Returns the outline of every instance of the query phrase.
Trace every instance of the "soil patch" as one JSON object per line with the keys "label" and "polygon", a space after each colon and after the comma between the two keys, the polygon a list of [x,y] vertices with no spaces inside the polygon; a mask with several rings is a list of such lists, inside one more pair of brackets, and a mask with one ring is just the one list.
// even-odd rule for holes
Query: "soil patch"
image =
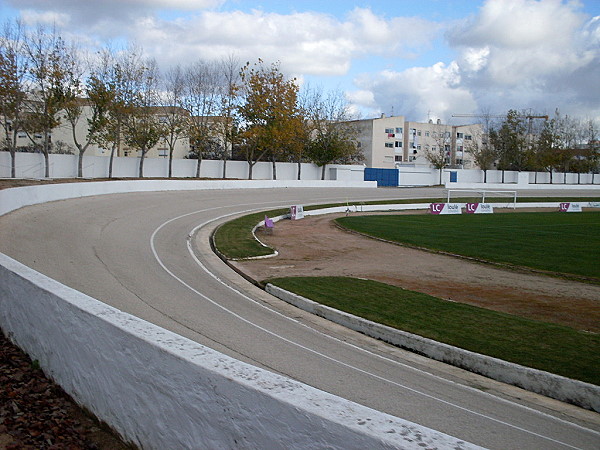
{"label": "soil patch", "polygon": [[279,252],[278,256],[266,259],[238,261],[233,264],[256,280],[262,281],[274,277],[305,276],[345,276],[371,279],[421,292],[452,301],[456,301],[535,319],[564,325],[596,333],[600,332],[600,286],[541,275],[503,269],[490,265],[387,243],[341,230],[331,220],[342,215],[311,216],[297,221],[284,220],[276,223],[273,234],[266,234],[260,229],[256,236]]}

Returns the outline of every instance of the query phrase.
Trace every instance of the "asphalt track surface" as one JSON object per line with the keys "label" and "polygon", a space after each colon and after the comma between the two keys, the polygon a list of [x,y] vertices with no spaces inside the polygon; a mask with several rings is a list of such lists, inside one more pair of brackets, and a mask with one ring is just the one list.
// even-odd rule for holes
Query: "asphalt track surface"
{"label": "asphalt track surface", "polygon": [[350,200],[360,201],[390,198],[419,198],[444,195],[439,189],[279,189],[165,192],[109,195],[62,201],[28,207],[0,217],[0,251],[44,274],[113,306],[243,361],[289,377],[372,408],[403,418],[488,448],[505,449],[600,449],[600,415],[499,383],[390,346],[341,327],[285,304],[250,284],[229,268],[210,251],[207,238],[216,225],[248,211]]}

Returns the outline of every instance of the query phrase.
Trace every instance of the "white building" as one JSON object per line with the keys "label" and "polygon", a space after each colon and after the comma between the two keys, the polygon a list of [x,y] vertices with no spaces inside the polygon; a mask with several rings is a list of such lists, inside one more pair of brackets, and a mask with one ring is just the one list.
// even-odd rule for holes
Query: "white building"
{"label": "white building", "polygon": [[387,117],[383,114],[380,118],[359,120],[350,122],[356,128],[358,144],[364,154],[366,167],[381,168],[394,168],[404,164],[409,164],[429,166],[430,164],[426,157],[427,152],[437,152],[442,146],[447,155],[447,165],[452,166],[470,168],[475,168],[471,158],[467,151],[468,147],[476,143],[480,144],[483,134],[481,124],[467,125],[449,125],[431,121],[426,123],[405,121],[404,116],[397,116]]}

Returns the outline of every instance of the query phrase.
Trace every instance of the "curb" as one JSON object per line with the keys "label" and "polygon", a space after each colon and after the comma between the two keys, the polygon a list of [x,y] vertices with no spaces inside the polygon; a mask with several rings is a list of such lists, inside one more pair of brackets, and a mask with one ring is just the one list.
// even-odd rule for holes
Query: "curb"
{"label": "curb", "polygon": [[376,323],[318,303],[268,283],[265,288],[267,292],[282,300],[299,308],[356,331],[399,347],[460,368],[552,398],[588,409],[600,412],[600,387],[587,383],[512,363],[452,346]]}

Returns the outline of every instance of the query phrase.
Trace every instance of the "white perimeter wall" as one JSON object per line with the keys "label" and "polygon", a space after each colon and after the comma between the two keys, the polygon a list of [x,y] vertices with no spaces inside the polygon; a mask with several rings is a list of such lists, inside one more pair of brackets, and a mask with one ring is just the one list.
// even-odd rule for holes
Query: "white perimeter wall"
{"label": "white perimeter wall", "polygon": [[[44,276],[0,253],[0,327],[9,338],[39,362],[45,373],[61,385],[67,393],[120,433],[126,440],[148,449],[211,448],[302,449],[309,448],[372,449],[471,448],[475,446],[427,428],[373,410],[233,359],[140,319],[120,311]],[[136,182],[75,183],[52,189],[51,185],[1,190],[0,205],[7,201],[14,206],[25,200],[48,201],[53,197],[64,198],[67,190],[83,185],[95,186],[98,193],[143,186],[150,187],[153,181]],[[72,196],[80,196],[83,192],[75,190]]]}
{"label": "white perimeter wall", "polygon": [[[16,178],[43,178],[45,173],[44,155],[36,153],[20,153],[16,153]],[[50,178],[72,178],[77,177],[78,156],[73,155],[51,154],[49,158],[50,164]],[[98,156],[83,156],[83,177],[88,178],[107,178],[109,169],[109,158]],[[350,178],[354,181],[363,181],[364,177],[363,166],[343,165],[327,165],[325,173],[325,179],[346,179]],[[113,163],[113,170],[112,177],[117,178],[137,178],[139,171],[139,158],[129,157],[115,157]],[[162,158],[144,158],[144,178],[168,177],[168,159]],[[196,174],[197,160],[173,159],[173,178],[193,178]],[[222,178],[223,172],[223,162],[219,160],[203,160],[200,165],[201,169],[200,178]],[[248,179],[248,164],[244,161],[226,161],[226,178],[235,179]],[[297,163],[277,163],[277,180],[297,180]],[[253,169],[253,179],[260,180],[269,180],[273,178],[272,164],[268,162],[258,162]],[[321,180],[322,169],[313,164],[302,163],[301,178],[305,180]],[[11,163],[10,152],[0,151],[0,178],[9,178],[11,174]],[[326,170],[333,168],[337,170]]]}

